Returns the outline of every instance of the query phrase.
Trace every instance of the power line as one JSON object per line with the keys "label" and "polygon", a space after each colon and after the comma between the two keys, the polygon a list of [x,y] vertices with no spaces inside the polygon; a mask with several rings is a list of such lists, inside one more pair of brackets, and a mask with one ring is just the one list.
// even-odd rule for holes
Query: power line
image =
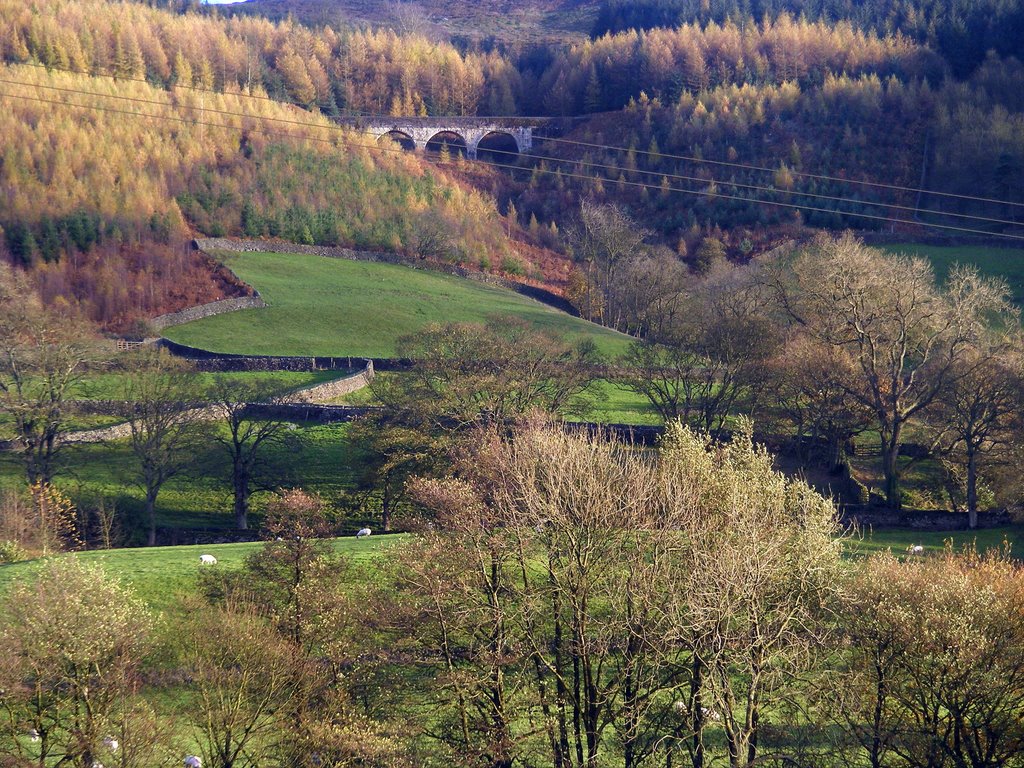
{"label": "power line", "polygon": [[[574,140],[550,137],[542,137],[541,141],[622,152],[632,151],[639,155],[659,157],[701,164],[705,164],[774,174],[781,169],[734,162],[709,159],[663,152],[654,153],[649,151]],[[1016,202],[984,197],[939,191],[864,180],[850,179],[806,172],[801,172],[790,169],[791,175],[805,178],[874,187],[896,191],[915,193],[972,201],[1019,207],[1024,207],[1024,202]],[[430,117],[426,118],[417,116],[398,118],[361,112],[360,117],[384,120],[415,120],[438,119]],[[559,118],[545,117],[537,119],[556,120]],[[455,117],[449,119],[480,119]]]}
{"label": "power line", "polygon": [[[889,223],[906,224],[1019,241],[1024,241],[1024,236],[1014,235],[949,225],[925,223],[864,213],[837,211],[829,209],[783,202],[762,200],[704,190],[685,189],[625,180],[611,180],[589,175],[537,168],[527,169],[517,165],[497,163],[489,163],[494,167],[523,171],[530,171],[600,183],[610,182],[638,188],[725,199],[791,209],[842,215]],[[80,104],[0,91],[0,96],[60,106],[112,113],[152,119],[238,131],[252,129],[165,115],[157,115],[96,105]],[[181,106],[180,109],[198,109],[202,111],[213,111],[259,122],[267,120],[287,123],[320,130],[342,130],[334,125],[319,125],[268,117]],[[357,142],[346,141],[347,146],[385,152],[407,154],[407,149],[383,147],[378,144],[361,144]],[[337,139],[295,135],[280,131],[256,129],[269,135],[277,134],[291,138],[334,144]],[[73,91],[78,95],[106,97],[136,102],[156,104],[163,107],[176,108],[173,104],[119,96],[109,96],[82,91]]]}
{"label": "power line", "polygon": [[[1017,222],[978,215],[947,212],[929,209],[923,209],[892,203],[878,203],[852,200],[848,198],[817,193],[783,190],[775,188],[740,182],[639,169],[631,169],[630,173],[701,184],[718,184],[729,187],[767,193],[825,200],[853,205],[882,207],[891,209],[958,218],[973,221],[1017,226]],[[169,106],[240,118],[251,117],[241,113],[200,106],[175,105],[166,101],[110,94],[91,93],[80,89],[25,82],[0,78],[1,84],[39,88],[64,93],[97,96],[119,100],[165,107]],[[627,169],[614,165],[542,155],[530,154],[531,158],[575,165],[595,169],[623,172]],[[261,119],[293,125],[326,129],[332,126],[319,126],[308,122],[260,115]],[[517,153],[491,149],[485,150],[494,154],[513,155]],[[376,137],[372,132],[352,128],[353,132]]]}
{"label": "power line", "polygon": [[[659,157],[693,163],[775,174],[781,169],[736,162],[717,160],[663,152],[654,153],[647,150],[544,136],[541,141],[623,153],[631,151],[638,155]],[[863,180],[851,179],[788,169],[793,176],[837,183],[872,187],[894,191],[929,195],[947,198],[1015,207],[1024,207],[1024,203],[970,195]],[[525,117],[521,116],[392,116],[358,110],[343,110],[348,114],[337,117],[327,116],[331,120],[360,119],[388,121],[445,120],[484,120],[493,119],[531,120],[588,119],[591,115],[556,117],[548,116]],[[231,94],[194,86],[174,85],[194,92],[233,96],[296,106],[307,110],[314,105],[321,109],[331,107],[329,103],[316,101],[307,103],[245,93]],[[1018,222],[972,215],[916,208],[896,204],[849,201],[855,204],[874,205],[937,215],[980,220],[1017,226]],[[24,65],[76,74],[84,74],[68,68],[63,68],[28,62]],[[107,73],[102,74],[117,81],[149,83],[145,78],[124,77]],[[759,187],[729,181],[698,179],[702,182],[715,181],[719,183],[754,189]],[[822,199],[849,199],[806,192],[792,193]],[[547,158],[559,162],[576,162],[559,158]],[[681,181],[692,177],[676,175]]]}

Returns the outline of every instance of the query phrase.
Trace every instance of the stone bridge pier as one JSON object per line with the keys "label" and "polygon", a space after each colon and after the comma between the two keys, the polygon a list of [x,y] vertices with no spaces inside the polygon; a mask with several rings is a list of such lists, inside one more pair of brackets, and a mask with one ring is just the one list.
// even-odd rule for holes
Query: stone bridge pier
{"label": "stone bridge pier", "polygon": [[400,117],[385,119],[351,119],[339,118],[338,122],[374,136],[379,141],[391,139],[407,150],[438,151],[446,144],[450,152],[464,154],[471,159],[476,159],[481,152],[491,152],[499,162],[514,162],[516,155],[529,151],[533,145],[533,133],[535,125],[520,119],[498,120],[487,118],[417,118]]}

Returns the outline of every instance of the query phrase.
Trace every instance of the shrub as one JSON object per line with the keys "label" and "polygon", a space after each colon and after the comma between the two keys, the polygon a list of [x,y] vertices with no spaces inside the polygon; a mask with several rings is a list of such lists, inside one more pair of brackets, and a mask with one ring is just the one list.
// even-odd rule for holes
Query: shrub
{"label": "shrub", "polygon": [[525,275],[526,271],[524,263],[519,257],[512,255],[503,257],[502,262],[502,271],[512,275],[521,276]]}
{"label": "shrub", "polygon": [[26,554],[23,548],[15,541],[6,540],[0,542],[0,564],[7,564],[26,559]]}

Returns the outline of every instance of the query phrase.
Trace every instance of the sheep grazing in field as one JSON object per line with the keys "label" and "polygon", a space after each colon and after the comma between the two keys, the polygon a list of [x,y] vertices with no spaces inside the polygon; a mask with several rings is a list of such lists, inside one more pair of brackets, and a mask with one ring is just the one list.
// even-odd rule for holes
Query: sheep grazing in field
{"label": "sheep grazing in field", "polygon": [[202,768],[202,763],[201,759],[197,756],[193,755],[188,755],[184,760],[184,764],[185,768]]}
{"label": "sheep grazing in field", "polygon": [[33,728],[28,730],[27,735],[29,741],[34,743],[40,741],[40,733],[35,729]]}
{"label": "sheep grazing in field", "polygon": [[356,537],[358,538],[362,538],[370,536],[372,532],[370,528],[362,528],[357,532]]}
{"label": "sheep grazing in field", "polygon": [[116,752],[119,748],[119,744],[118,740],[113,737],[108,735],[103,740],[103,744],[108,750],[112,752]]}
{"label": "sheep grazing in field", "polygon": [[202,554],[199,558],[201,565],[213,565],[217,564],[217,560],[215,556],[208,554]]}
{"label": "sheep grazing in field", "polygon": [[908,547],[908,552],[914,555],[922,555],[924,552],[924,547],[919,544]]}

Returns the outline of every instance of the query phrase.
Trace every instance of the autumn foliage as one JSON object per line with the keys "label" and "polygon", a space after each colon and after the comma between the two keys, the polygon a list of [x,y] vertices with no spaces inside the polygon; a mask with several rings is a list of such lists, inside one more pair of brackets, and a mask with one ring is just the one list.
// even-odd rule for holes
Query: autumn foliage
{"label": "autumn foliage", "polygon": [[136,317],[236,293],[187,247],[192,231],[210,235],[276,236],[298,242],[415,251],[419,226],[427,220],[460,236],[461,249],[449,255],[456,260],[482,261],[491,253],[500,264],[503,235],[487,226],[494,202],[455,183],[442,172],[392,147],[378,146],[373,137],[345,131],[323,119],[290,106],[237,94],[199,92],[188,89],[162,90],[146,84],[18,66],[0,69],[0,78],[11,82],[0,119],[0,134],[6,138],[0,156],[0,217],[8,259],[35,269],[45,300],[65,295],[84,304],[92,318],[109,326],[126,327]]}

